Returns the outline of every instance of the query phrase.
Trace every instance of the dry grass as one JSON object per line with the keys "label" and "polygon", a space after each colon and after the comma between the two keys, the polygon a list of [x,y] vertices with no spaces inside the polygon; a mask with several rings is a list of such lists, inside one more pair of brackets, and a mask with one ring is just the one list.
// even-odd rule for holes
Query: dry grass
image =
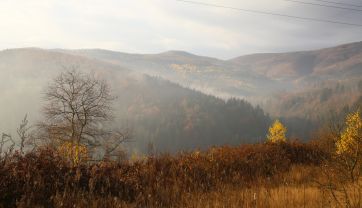
{"label": "dry grass", "polygon": [[190,196],[189,200],[185,200],[183,207],[228,207],[232,208],[243,207],[265,207],[276,208],[287,207],[285,208],[294,207],[325,207],[328,203],[320,190],[314,187],[298,187],[280,186],[273,188],[264,188],[266,187],[259,188],[255,187],[250,189],[246,189],[231,187],[224,187],[219,190],[204,194],[195,194]]}
{"label": "dry grass", "polygon": [[318,166],[295,165],[288,171],[278,176],[278,180],[282,178],[284,180],[279,184],[268,187],[267,182],[260,182],[261,186],[255,186],[248,188],[237,186],[228,185],[219,187],[211,192],[201,193],[200,192],[191,194],[184,198],[179,206],[180,207],[207,208],[217,207],[226,208],[250,207],[251,208],[257,207],[266,208],[280,208],[319,207],[360,207],[360,192],[361,190],[356,187],[356,184],[345,185],[348,196],[355,202],[353,205],[349,206],[344,202],[345,196],[343,192],[335,192],[339,202],[337,202],[329,190],[322,189],[317,182],[322,180],[324,175],[320,174],[321,168]]}
{"label": "dry grass", "polygon": [[150,157],[140,161],[132,162],[127,161],[120,163],[111,162],[87,163],[74,167],[50,149],[40,150],[24,155],[14,154],[0,160],[0,207],[339,207],[327,191],[319,188],[316,182],[324,177],[320,172],[323,159],[328,158],[328,154],[314,145],[293,142],[282,144],[267,144],[245,145],[238,147],[225,147],[213,148],[202,152],[198,151],[178,154],[173,156],[165,155],[154,157]]}
{"label": "dry grass", "polygon": [[[290,186],[282,185],[272,188],[260,187],[246,188],[231,186],[223,186],[219,187],[215,190],[207,192],[179,193],[177,200],[167,206],[155,203],[152,205],[145,207],[182,207],[205,208],[233,208],[248,207],[252,208],[256,207],[267,208],[288,208],[292,207],[296,208],[303,207],[348,207],[337,203],[328,192],[323,191],[315,186]],[[140,207],[137,203],[132,203],[126,202],[116,197],[105,197],[99,198],[95,196],[80,195],[76,194],[72,198],[74,199],[69,201],[69,196],[65,197],[57,195],[55,200],[56,202],[55,207],[110,207],[123,207],[127,208]]]}
{"label": "dry grass", "polygon": [[[287,208],[292,207],[333,207],[333,203],[328,194],[320,189],[314,181],[319,177],[319,166],[295,165],[290,168],[290,170],[272,178],[257,182],[261,185],[248,188],[238,186],[228,185],[221,186],[217,189],[213,191],[204,193],[195,193],[183,200],[183,204],[179,207],[193,207],[197,208],[206,207],[228,207],[232,208],[247,207],[279,208],[283,207]],[[278,181],[280,183],[271,185],[267,181],[270,180]]]}

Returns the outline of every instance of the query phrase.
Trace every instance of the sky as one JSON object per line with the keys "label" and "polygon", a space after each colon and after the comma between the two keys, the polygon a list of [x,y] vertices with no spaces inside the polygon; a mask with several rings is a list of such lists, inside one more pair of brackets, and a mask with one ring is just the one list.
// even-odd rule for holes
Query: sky
{"label": "sky", "polygon": [[[0,0],[0,49],[27,47],[78,49],[83,48],[99,48],[131,53],[159,53],[170,50],[182,50],[201,55],[227,59],[247,54],[269,52],[281,52],[301,50],[309,50],[334,46],[345,43],[362,41],[362,27],[332,24],[307,21],[267,15],[248,13],[235,10],[191,4],[175,0],[30,0]],[[244,9],[248,9],[290,15],[362,24],[362,11],[357,11],[308,5],[282,0],[194,0],[202,2]],[[338,2],[362,5],[362,0],[333,0]],[[305,2],[325,4],[316,0],[299,0]],[[362,10],[362,6],[353,8]]]}

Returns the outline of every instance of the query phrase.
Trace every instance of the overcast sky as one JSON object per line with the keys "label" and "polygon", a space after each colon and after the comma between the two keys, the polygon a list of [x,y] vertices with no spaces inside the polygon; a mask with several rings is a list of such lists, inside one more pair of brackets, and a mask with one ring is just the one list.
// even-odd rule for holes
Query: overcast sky
{"label": "overcast sky", "polygon": [[[100,48],[133,53],[157,53],[169,50],[182,50],[201,55],[210,56],[226,59],[245,54],[261,52],[276,52],[314,49],[362,40],[362,27],[358,27],[306,21],[273,16],[246,13],[233,10],[189,4],[174,0],[28,0],[0,0],[0,49],[23,47],[62,48]],[[194,0],[204,2],[245,9],[250,9],[299,16],[362,24],[362,11],[355,11],[298,4],[281,0]],[[362,0],[333,0],[343,3],[350,3],[362,5]],[[317,3],[317,0],[300,0]]]}

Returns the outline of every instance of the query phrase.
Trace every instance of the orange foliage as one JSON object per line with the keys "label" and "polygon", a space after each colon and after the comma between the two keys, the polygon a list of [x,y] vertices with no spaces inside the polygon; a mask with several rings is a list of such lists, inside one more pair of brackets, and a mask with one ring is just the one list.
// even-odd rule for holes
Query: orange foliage
{"label": "orange foliage", "polygon": [[[116,198],[127,203],[132,203],[142,207],[167,207],[178,202],[181,193],[187,193],[202,192],[216,190],[220,184],[238,185],[242,187],[248,187],[260,183],[273,185],[281,182],[277,179],[279,174],[286,172],[294,165],[318,165],[325,153],[316,147],[311,145],[298,143],[283,143],[279,144],[265,144],[245,145],[238,147],[217,147],[204,151],[198,151],[187,153],[181,153],[177,155],[164,155],[133,162],[126,161],[121,163],[111,162],[102,162],[87,164],[81,163],[77,167],[50,149],[40,150],[24,155],[14,155],[0,160],[0,206],[13,206],[17,203],[25,203],[25,207],[43,206],[47,207],[61,203],[55,200],[60,198],[67,199],[64,203],[76,204],[70,199],[81,200],[73,196],[93,196],[90,198]],[[273,177],[272,182],[266,179]]]}

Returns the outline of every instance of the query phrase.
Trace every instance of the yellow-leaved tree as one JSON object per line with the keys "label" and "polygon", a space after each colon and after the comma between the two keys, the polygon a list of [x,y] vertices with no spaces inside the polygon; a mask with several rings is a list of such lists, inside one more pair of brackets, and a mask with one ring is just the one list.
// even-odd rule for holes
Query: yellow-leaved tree
{"label": "yellow-leaved tree", "polygon": [[351,113],[347,115],[345,123],[346,127],[345,127],[336,143],[336,150],[337,154],[346,154],[353,155],[357,156],[362,154],[362,121],[359,110]]}
{"label": "yellow-leaved tree", "polygon": [[361,207],[362,191],[362,182],[361,178],[362,174],[362,119],[358,110],[347,115],[345,122],[345,127],[337,137],[335,142],[336,154],[333,160],[327,161],[324,171],[328,179],[328,183],[326,186],[332,195],[334,200],[341,205],[348,207]]}
{"label": "yellow-leaved tree", "polygon": [[275,120],[271,127],[270,126],[269,131],[267,137],[267,141],[272,143],[285,142],[286,142],[286,138],[285,136],[287,129],[279,120]]}

